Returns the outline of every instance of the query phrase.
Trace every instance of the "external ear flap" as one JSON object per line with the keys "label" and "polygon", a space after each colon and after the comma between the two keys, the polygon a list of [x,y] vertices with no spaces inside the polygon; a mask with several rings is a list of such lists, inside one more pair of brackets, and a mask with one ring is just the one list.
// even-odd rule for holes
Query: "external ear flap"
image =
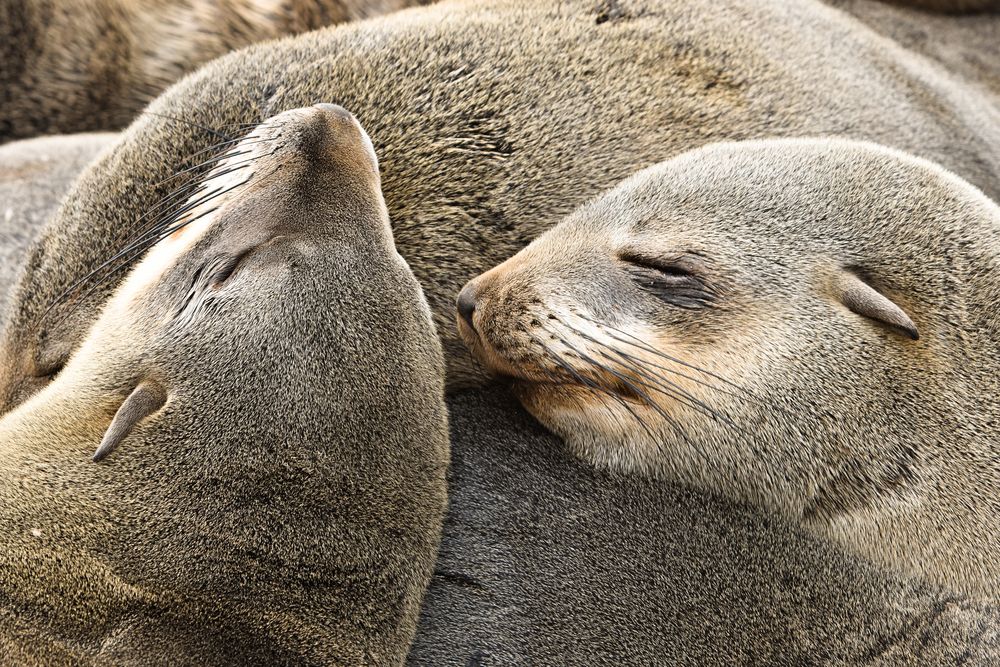
{"label": "external ear flap", "polygon": [[93,457],[94,462],[100,461],[112,451],[132,430],[139,421],[160,409],[166,403],[166,394],[160,386],[151,382],[142,382],[133,391],[119,408]]}
{"label": "external ear flap", "polygon": [[919,339],[919,334],[915,324],[905,312],[889,299],[853,273],[846,271],[839,277],[837,286],[842,303],[853,312],[865,317],[878,321],[903,334],[914,340]]}

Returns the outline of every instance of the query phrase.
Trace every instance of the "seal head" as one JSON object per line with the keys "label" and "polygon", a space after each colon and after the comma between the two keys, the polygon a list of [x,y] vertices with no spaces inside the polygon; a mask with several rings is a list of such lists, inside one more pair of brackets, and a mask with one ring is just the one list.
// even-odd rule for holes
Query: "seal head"
{"label": "seal head", "polygon": [[25,656],[25,662],[61,662],[63,648],[81,660],[221,663],[397,663],[405,658],[436,552],[444,510],[447,439],[442,356],[426,303],[408,267],[394,248],[371,141],[354,118],[338,106],[320,105],[284,113],[259,126],[215,163],[172,218],[154,223],[123,251],[145,254],[113,295],[83,343],[51,384],[0,421],[0,525],[5,536],[0,558],[2,611],[19,619],[0,635],[4,654]]}
{"label": "seal head", "polygon": [[997,582],[1000,473],[995,446],[1000,408],[995,398],[998,334],[1000,211],[980,191],[931,163],[871,144],[841,141],[787,140],[714,145],[641,172],[578,211],[509,260],[470,282],[458,298],[458,327],[483,365],[510,378],[524,406],[583,456],[598,464],[665,476],[757,503],[849,543],[878,561],[958,586],[992,588]]}

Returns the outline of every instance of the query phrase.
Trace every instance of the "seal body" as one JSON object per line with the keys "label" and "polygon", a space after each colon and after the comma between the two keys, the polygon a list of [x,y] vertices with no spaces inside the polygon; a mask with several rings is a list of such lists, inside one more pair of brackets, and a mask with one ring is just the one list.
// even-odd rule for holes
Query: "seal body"
{"label": "seal body", "polygon": [[875,145],[837,140],[776,140],[723,144],[697,150],[640,173],[580,210],[514,257],[470,283],[459,298],[462,332],[483,363],[515,379],[515,390],[530,411],[591,462],[675,479],[765,507],[897,571],[966,590],[996,594],[1000,573],[1000,471],[996,441],[1000,405],[995,397],[999,288],[995,270],[1000,259],[1000,209],[979,190],[931,163]]}
{"label": "seal body", "polygon": [[986,667],[1000,659],[1000,617],[995,606],[888,574],[818,538],[742,504],[676,484],[596,469],[570,454],[561,442],[524,413],[505,390],[462,391],[448,398],[452,457],[449,475],[449,508],[440,552],[409,661],[411,665],[473,664],[785,665],[789,664],[890,665],[944,665],[959,662]]}
{"label": "seal body", "polygon": [[95,158],[99,152],[116,138],[113,133],[94,133],[16,142],[0,147],[0,322],[6,309],[7,297],[21,269],[27,249],[85,166]]}
{"label": "seal body", "polygon": [[441,350],[418,285],[394,248],[370,142],[353,117],[338,107],[321,105],[288,112],[259,126],[201,179],[204,188],[187,197],[187,213],[167,227],[154,225],[142,259],[129,273],[59,378],[0,422],[0,523],[4,546],[0,550],[0,653],[17,664],[51,664],[75,661],[122,664],[399,664],[405,658],[435,557],[444,509],[447,431]]}
{"label": "seal body", "polygon": [[979,88],[977,94],[987,96],[995,107],[997,97],[1000,93],[1000,12],[976,13],[966,16],[930,13],[921,9],[883,2],[879,0],[829,0],[829,4],[855,17],[880,35],[897,43],[914,53],[914,57],[927,60],[930,66],[939,66]]}
{"label": "seal body", "polygon": [[993,14],[1000,13],[1000,3],[996,0],[886,0],[887,3],[929,12],[937,12],[947,14],[976,14],[980,13]]}
{"label": "seal body", "polygon": [[[485,375],[460,342],[452,320],[454,298],[463,283],[507,258],[585,200],[639,169],[709,140],[759,135],[846,134],[881,141],[936,159],[988,191],[1000,195],[1000,138],[997,110],[959,81],[844,14],[819,3],[673,2],[568,3],[509,1],[444,3],[251,48],[215,61],[165,94],[149,110],[187,122],[146,115],[124,134],[115,151],[80,181],[30,255],[0,351],[0,403],[9,409],[35,390],[79,342],[109,292],[112,282],[59,299],[64,292],[129,243],[134,223],[169,193],[178,181],[161,182],[200,160],[196,154],[221,139],[202,128],[226,128],[319,100],[333,100],[351,109],[371,132],[381,159],[383,186],[397,245],[423,286],[444,342],[451,386],[481,382]],[[61,314],[64,302],[74,307],[57,321],[42,315],[51,304]]]}
{"label": "seal body", "polygon": [[379,14],[417,3],[400,0],[226,0],[222,1],[80,0],[58,2],[51,0],[3,0],[0,4],[0,57],[5,66],[0,73],[0,141],[46,134],[118,129],[128,124],[143,107],[167,87],[205,62],[249,44]]}

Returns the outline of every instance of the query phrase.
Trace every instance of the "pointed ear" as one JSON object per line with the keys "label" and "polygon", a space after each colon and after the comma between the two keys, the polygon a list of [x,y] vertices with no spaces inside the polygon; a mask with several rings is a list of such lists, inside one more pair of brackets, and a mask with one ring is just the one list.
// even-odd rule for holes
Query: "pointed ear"
{"label": "pointed ear", "polygon": [[919,334],[915,324],[907,314],[891,300],[875,289],[856,274],[845,270],[838,277],[837,285],[838,295],[842,303],[854,313],[877,321],[914,340],[919,339]]}
{"label": "pointed ear", "polygon": [[160,409],[166,403],[166,393],[159,385],[146,381],[138,385],[119,408],[93,457],[94,462],[100,461],[112,451],[132,430],[139,421]]}

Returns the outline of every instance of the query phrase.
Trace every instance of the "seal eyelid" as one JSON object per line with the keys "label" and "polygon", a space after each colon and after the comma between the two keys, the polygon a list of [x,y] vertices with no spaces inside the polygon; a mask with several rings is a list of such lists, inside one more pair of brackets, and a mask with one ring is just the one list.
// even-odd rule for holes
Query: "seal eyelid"
{"label": "seal eyelid", "polygon": [[621,261],[639,268],[657,272],[669,277],[682,278],[697,278],[697,272],[693,262],[688,260],[684,255],[668,259],[657,258],[631,251],[626,251],[619,254],[618,259]]}
{"label": "seal eyelid", "polygon": [[691,261],[687,261],[684,256],[671,260],[652,259],[636,253],[627,252],[619,254],[619,259],[628,265],[626,269],[635,283],[642,289],[669,305],[689,310],[699,309],[709,306],[716,298],[716,294],[705,280],[696,274]]}
{"label": "seal eyelid", "polygon": [[239,254],[220,257],[213,262],[218,266],[211,273],[210,285],[217,288],[223,286],[235,272],[239,265],[247,256],[251,254],[252,250],[247,250]]}

